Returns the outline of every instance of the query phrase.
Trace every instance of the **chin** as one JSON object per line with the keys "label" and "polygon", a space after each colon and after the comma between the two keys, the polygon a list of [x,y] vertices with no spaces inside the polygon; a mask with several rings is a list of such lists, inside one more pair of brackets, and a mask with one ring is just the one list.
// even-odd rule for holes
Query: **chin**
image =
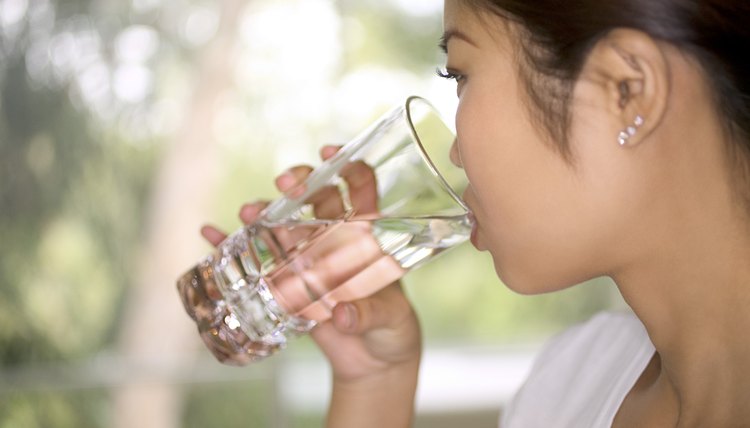
{"label": "chin", "polygon": [[543,294],[561,290],[569,287],[573,284],[564,284],[557,280],[549,278],[550,275],[540,275],[542,270],[539,267],[530,269],[531,272],[519,269],[508,268],[500,264],[493,256],[494,266],[497,275],[503,284],[508,288],[516,293],[529,296]]}
{"label": "chin", "polygon": [[540,293],[533,288],[535,287],[530,287],[529,281],[521,275],[513,271],[513,269],[508,269],[500,263],[493,253],[494,269],[499,279],[506,287],[515,292],[524,295],[531,295],[538,294]]}
{"label": "chin", "polygon": [[518,294],[527,296],[531,296],[543,294],[547,293],[555,290],[550,290],[545,287],[538,287],[525,281],[519,281],[511,280],[504,278],[499,272],[498,275],[502,283],[509,289]]}

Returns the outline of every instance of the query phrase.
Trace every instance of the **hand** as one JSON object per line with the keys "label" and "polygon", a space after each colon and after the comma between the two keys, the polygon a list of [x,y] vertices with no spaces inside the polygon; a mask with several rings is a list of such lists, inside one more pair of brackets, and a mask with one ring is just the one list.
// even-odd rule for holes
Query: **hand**
{"label": "hand", "polygon": [[[400,366],[418,366],[420,351],[420,332],[416,316],[404,294],[399,283],[394,283],[366,298],[338,304],[333,311],[331,320],[321,323],[312,330],[311,335],[331,363],[336,381],[348,383],[372,378]],[[353,163],[344,168],[341,175],[346,182],[351,206],[358,214],[377,212],[375,178],[371,168],[363,163]],[[343,214],[344,204],[337,188],[332,186],[325,188],[311,196],[307,202],[312,203],[317,218],[335,218]],[[278,189],[288,196],[298,196],[305,191],[300,185],[313,169],[306,166],[297,166],[278,177],[275,182]],[[246,225],[255,222],[266,203],[259,202],[244,205],[240,211],[240,218]],[[201,231],[204,237],[214,245],[218,245],[226,236],[222,231],[207,225]],[[326,159],[334,155],[339,148],[327,145],[321,151],[322,158]]]}

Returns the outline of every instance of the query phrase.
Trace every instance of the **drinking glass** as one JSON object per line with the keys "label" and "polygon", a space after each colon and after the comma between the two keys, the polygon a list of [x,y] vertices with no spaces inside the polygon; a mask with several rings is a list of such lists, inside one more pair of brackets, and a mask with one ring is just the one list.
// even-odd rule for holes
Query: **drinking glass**
{"label": "drinking glass", "polygon": [[201,337],[217,359],[226,364],[241,365],[262,359],[283,348],[290,338],[307,332],[317,324],[329,318],[336,303],[367,297],[448,249],[468,240],[472,227],[467,207],[459,196],[467,184],[465,174],[449,160],[449,152],[455,136],[428,101],[414,95],[382,117],[310,173],[299,187],[270,203],[261,213],[258,220],[229,235],[216,249],[178,279],[177,287],[187,312],[197,324]]}

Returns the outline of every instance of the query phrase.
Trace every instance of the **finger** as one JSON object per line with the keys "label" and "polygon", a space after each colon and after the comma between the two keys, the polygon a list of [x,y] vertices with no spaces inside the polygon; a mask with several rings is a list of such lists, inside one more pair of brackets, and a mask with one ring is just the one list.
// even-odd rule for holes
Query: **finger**
{"label": "finger", "polygon": [[337,330],[351,334],[361,334],[368,331],[381,328],[396,327],[412,315],[412,309],[401,288],[399,282],[392,284],[370,297],[350,302],[337,304],[332,313],[332,321]]}
{"label": "finger", "polygon": [[268,201],[256,201],[258,202],[249,203],[242,206],[239,213],[239,217],[244,224],[250,224],[254,222],[258,219],[260,212],[268,205]]}
{"label": "finger", "polygon": [[303,183],[312,170],[311,166],[301,165],[291,168],[276,178],[275,182],[277,189],[287,196],[292,198],[301,196],[307,190]]}
{"label": "finger", "polygon": [[218,246],[227,236],[226,234],[217,228],[209,225],[204,225],[201,229],[200,233],[206,240],[214,246]]}
{"label": "finger", "polygon": [[327,160],[333,156],[340,150],[342,146],[340,145],[325,145],[327,146],[323,146],[320,150],[320,155],[323,160]]}
{"label": "finger", "polygon": [[345,206],[339,189],[337,186],[329,185],[322,188],[309,197],[305,202],[313,205],[314,211],[316,218],[327,219],[334,219],[339,217],[345,212]]}
{"label": "finger", "polygon": [[350,202],[355,212],[361,214],[378,212],[377,199],[377,184],[374,169],[362,161],[356,161],[346,165],[342,170],[340,174],[347,184]]}

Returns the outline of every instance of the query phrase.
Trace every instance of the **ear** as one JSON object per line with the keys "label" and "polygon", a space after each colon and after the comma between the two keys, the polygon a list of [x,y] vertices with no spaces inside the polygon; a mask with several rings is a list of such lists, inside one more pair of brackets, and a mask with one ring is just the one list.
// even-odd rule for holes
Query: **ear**
{"label": "ear", "polygon": [[669,67],[663,47],[647,34],[633,29],[615,29],[599,40],[589,54],[582,70],[582,76],[592,77],[600,89],[599,93],[612,121],[612,142],[618,141],[629,146],[643,142],[660,125],[665,113],[670,90]]}

